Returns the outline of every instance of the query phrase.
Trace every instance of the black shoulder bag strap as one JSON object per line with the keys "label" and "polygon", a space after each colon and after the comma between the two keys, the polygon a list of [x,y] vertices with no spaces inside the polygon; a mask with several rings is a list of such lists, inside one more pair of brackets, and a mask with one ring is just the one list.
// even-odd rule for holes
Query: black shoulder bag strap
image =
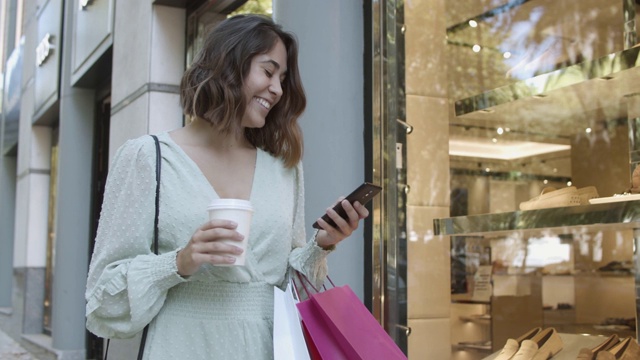
{"label": "black shoulder bag strap", "polygon": [[[156,148],[156,181],[155,204],[154,233],[154,241],[153,248],[156,255],[158,254],[158,229],[159,207],[160,184],[161,172],[161,153],[159,141],[156,135],[151,135],[154,140]],[[142,360],[147,336],[148,329],[149,325],[147,324],[143,330],[142,336],[137,359]]]}
{"label": "black shoulder bag strap", "polygon": [[[154,139],[156,150],[156,178],[155,201],[155,208],[154,231],[153,249],[156,256],[158,253],[158,229],[159,207],[160,184],[161,172],[161,153],[159,141],[156,135],[151,135]],[[147,336],[148,329],[149,325],[146,325],[143,330],[139,349],[137,359],[142,360]],[[104,360],[107,360],[109,347],[110,339],[107,339],[107,342]]]}

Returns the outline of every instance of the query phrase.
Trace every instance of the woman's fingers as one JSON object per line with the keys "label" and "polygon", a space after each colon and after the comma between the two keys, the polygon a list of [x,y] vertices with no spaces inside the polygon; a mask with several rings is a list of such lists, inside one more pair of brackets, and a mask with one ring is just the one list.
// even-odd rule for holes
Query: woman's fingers
{"label": "woman's fingers", "polygon": [[221,254],[212,254],[198,253],[194,255],[196,262],[201,264],[205,263],[218,264],[232,264],[235,262],[236,258],[232,256]]}
{"label": "woman's fingers", "polygon": [[197,242],[192,245],[193,252],[200,254],[230,254],[239,255],[242,253],[242,249],[238,246],[233,245],[233,242],[223,241],[211,241],[209,242]]}
{"label": "woman's fingers", "polygon": [[213,219],[205,223],[197,230],[204,231],[217,228],[233,229],[237,229],[237,223],[234,222],[229,220],[217,219]]}
{"label": "woman's fingers", "polygon": [[360,215],[356,210],[353,205],[346,200],[342,200],[341,205],[347,215],[347,219],[344,219],[341,217],[334,211],[335,216],[332,217],[338,226],[339,229],[348,236],[351,232],[357,228],[360,219]]}
{"label": "woman's fingers", "polygon": [[356,201],[354,204],[354,209],[357,211],[359,219],[363,219],[367,217],[369,214],[369,212],[367,208],[363,205]]}
{"label": "woman's fingers", "polygon": [[194,243],[207,243],[214,242],[222,240],[241,241],[243,240],[243,235],[236,231],[235,226],[232,228],[226,228],[220,227],[210,228],[206,228],[206,230],[200,230],[195,233],[192,238]]}
{"label": "woman's fingers", "polygon": [[237,224],[231,221],[215,219],[207,222],[200,227],[194,234],[186,246],[179,252],[176,260],[179,274],[185,276],[191,275],[197,271],[201,265],[205,263],[218,264],[231,264],[235,262],[235,257],[232,255],[240,255],[243,251],[240,247],[233,244],[236,242],[241,242],[244,236],[236,231]]}

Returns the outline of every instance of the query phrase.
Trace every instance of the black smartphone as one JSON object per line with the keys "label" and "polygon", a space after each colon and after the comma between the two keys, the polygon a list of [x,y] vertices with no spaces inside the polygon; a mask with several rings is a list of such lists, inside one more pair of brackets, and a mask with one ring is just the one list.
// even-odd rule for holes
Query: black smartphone
{"label": "black smartphone", "polygon": [[[363,205],[367,203],[381,191],[382,187],[371,183],[365,182],[349,194],[345,199],[349,201],[352,204],[356,202],[356,201]],[[347,219],[348,217],[340,202],[333,207],[333,208],[341,217]],[[322,217],[322,219],[335,228],[336,225],[334,221],[325,213]],[[321,229],[320,225],[316,222],[314,222],[312,227],[317,229]]]}

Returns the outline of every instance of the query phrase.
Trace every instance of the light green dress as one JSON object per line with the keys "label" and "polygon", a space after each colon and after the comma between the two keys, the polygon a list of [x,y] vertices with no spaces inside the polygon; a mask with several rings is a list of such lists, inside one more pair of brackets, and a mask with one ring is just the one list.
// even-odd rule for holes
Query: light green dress
{"label": "light green dress", "polygon": [[220,267],[204,266],[194,275],[185,279],[178,275],[175,260],[177,251],[187,244],[193,233],[209,218],[205,207],[218,195],[196,165],[166,133],[158,134],[162,155],[159,226],[159,256],[152,253],[154,212],[156,152],[153,140],[149,135],[126,142],[118,151],[109,172],[94,252],[89,270],[86,295],[87,329],[104,338],[125,338],[134,336],[150,322],[144,358],[153,360],[198,359],[273,359],[272,339],[273,317],[273,286],[284,286],[289,265],[305,274],[316,284],[323,281],[327,273],[326,258],[328,253],[312,241],[305,242],[303,167],[285,168],[282,161],[259,149],[250,199],[254,209],[245,266]]}

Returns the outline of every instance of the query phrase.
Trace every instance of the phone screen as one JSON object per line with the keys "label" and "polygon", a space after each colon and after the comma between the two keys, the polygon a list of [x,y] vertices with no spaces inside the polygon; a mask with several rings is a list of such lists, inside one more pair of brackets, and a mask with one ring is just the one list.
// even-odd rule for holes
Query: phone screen
{"label": "phone screen", "polygon": [[[363,205],[366,204],[382,190],[382,187],[371,183],[365,182],[349,194],[345,199],[349,201],[352,205],[356,201]],[[341,217],[347,219],[348,217],[340,202],[333,207],[333,208]],[[334,221],[326,214],[322,215],[322,219],[335,228],[336,225]],[[318,229],[322,229],[317,222],[313,223],[312,227]]]}

